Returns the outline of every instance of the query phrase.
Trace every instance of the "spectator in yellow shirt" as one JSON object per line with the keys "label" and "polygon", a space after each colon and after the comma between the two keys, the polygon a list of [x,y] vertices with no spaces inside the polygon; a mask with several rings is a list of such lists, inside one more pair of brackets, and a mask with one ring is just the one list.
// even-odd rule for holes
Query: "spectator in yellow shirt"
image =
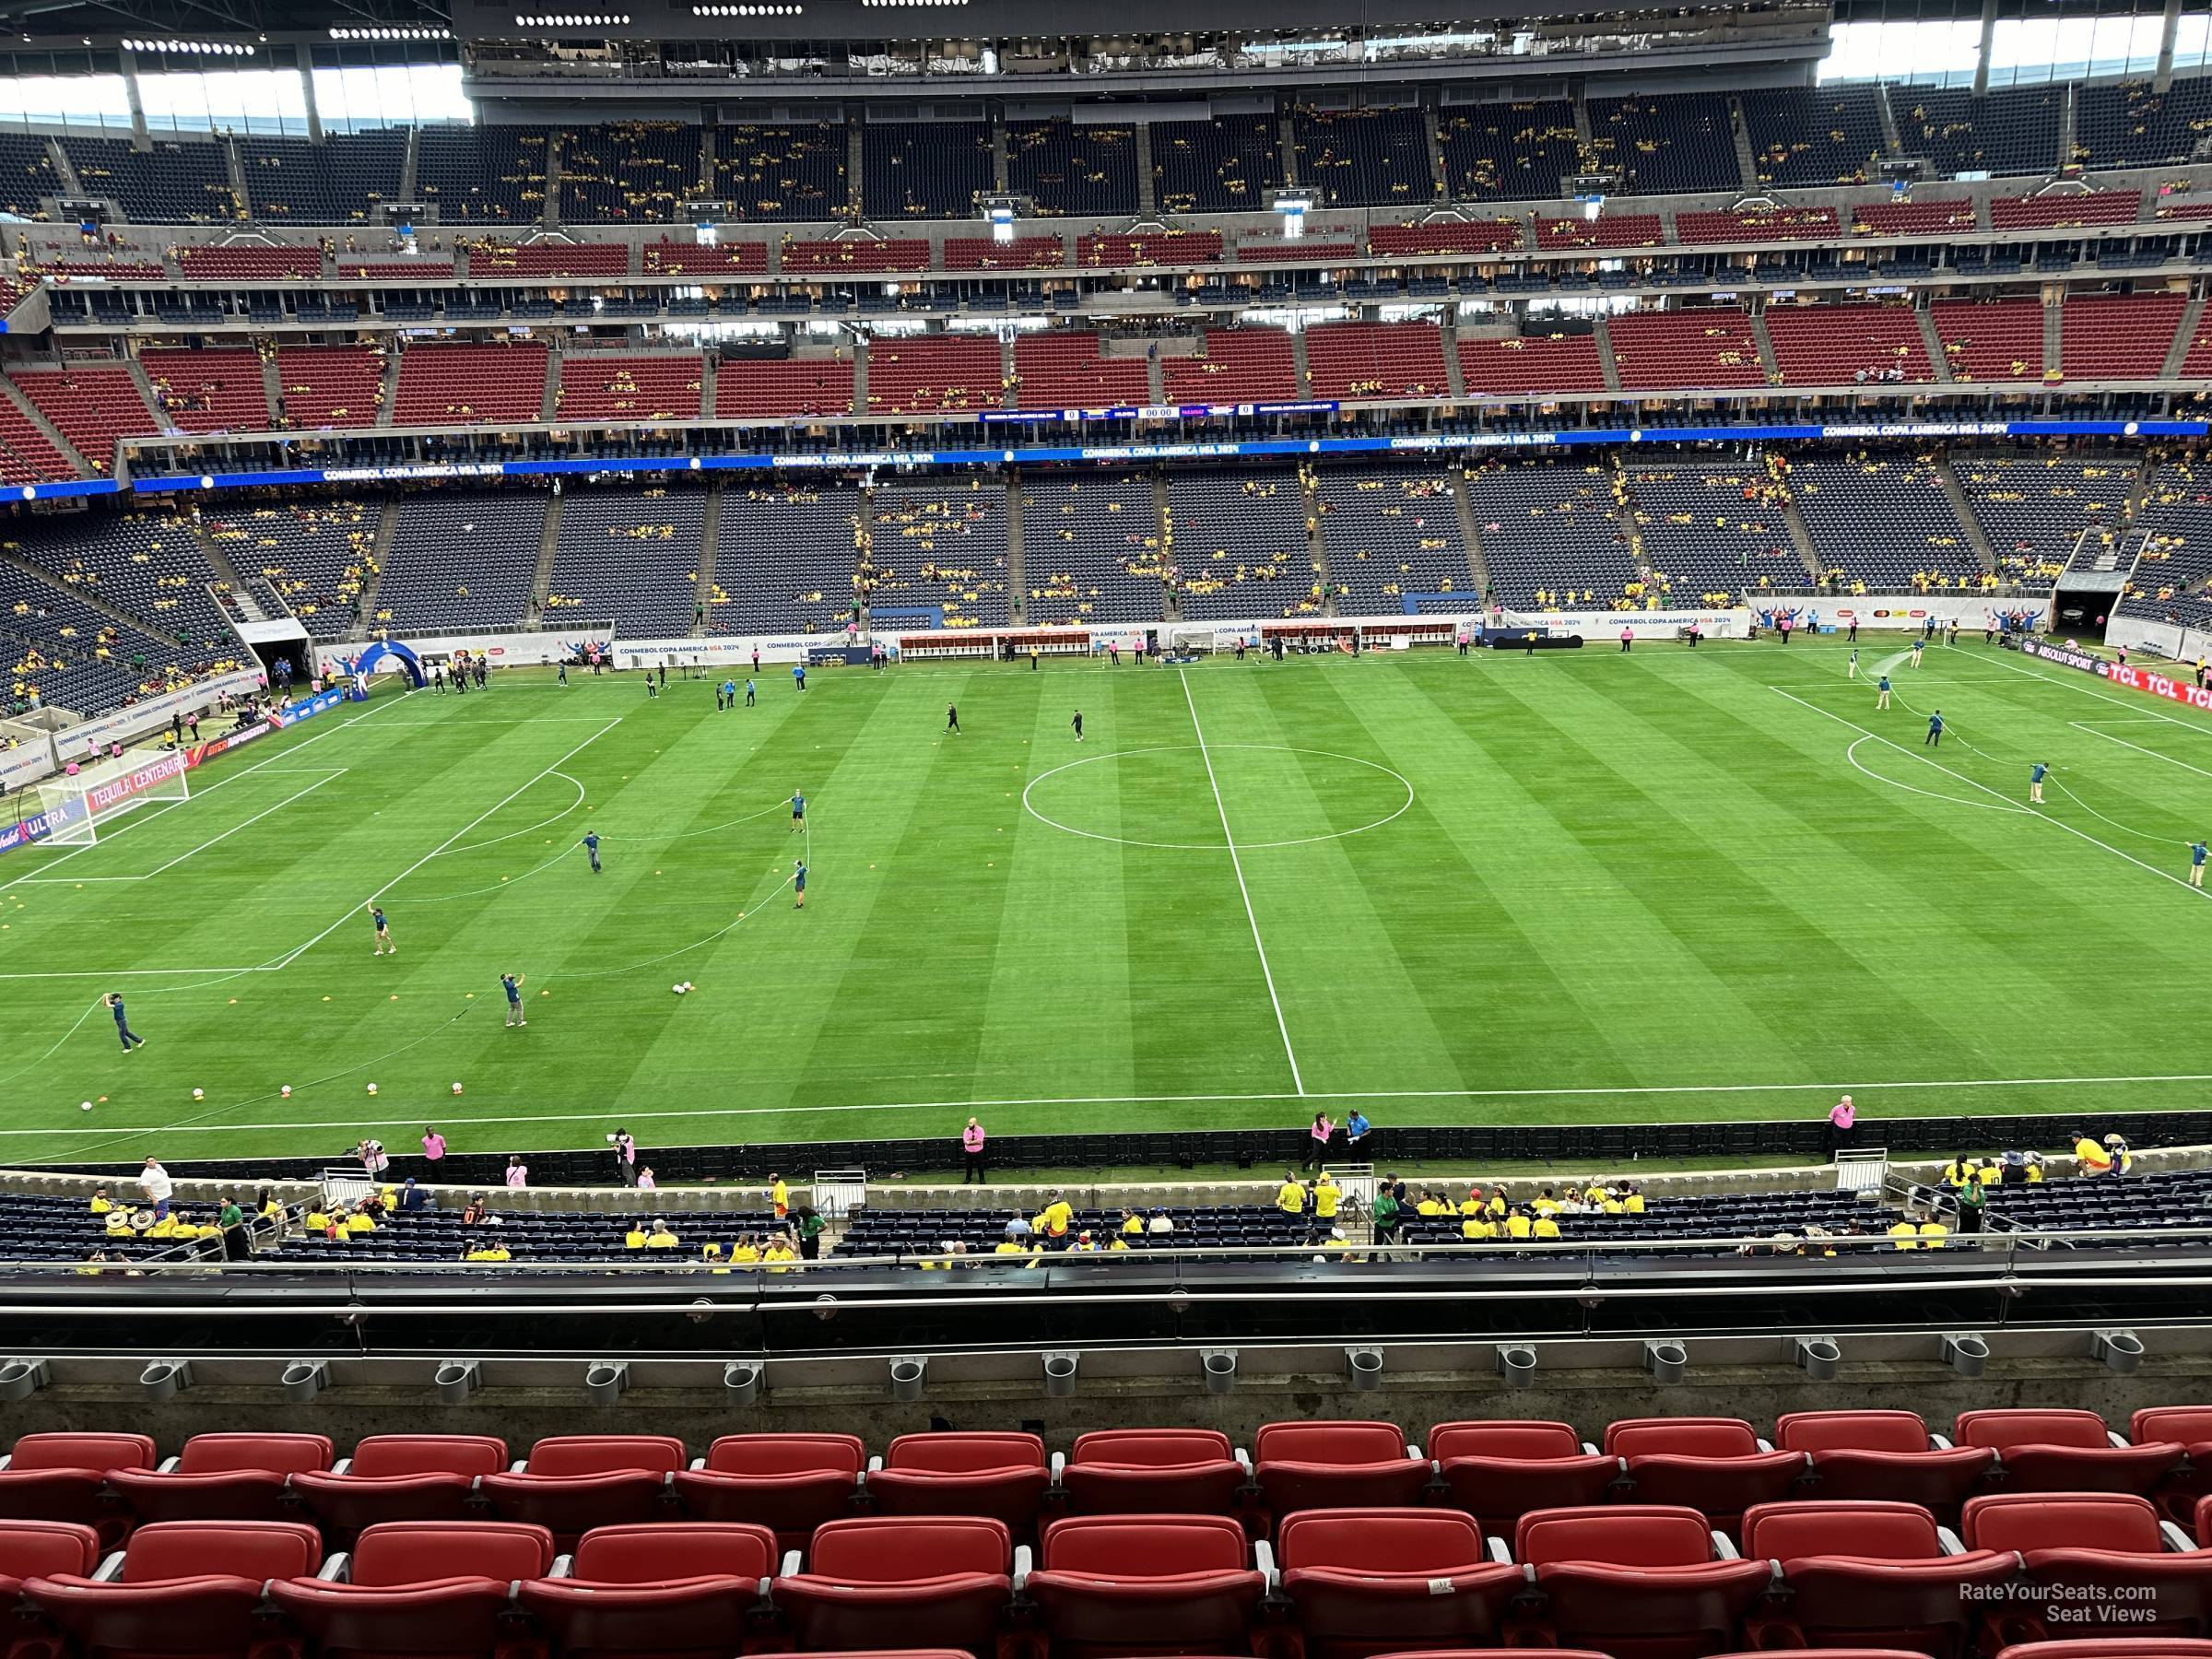
{"label": "spectator in yellow shirt", "polygon": [[107,1188],[102,1185],[97,1187],[89,1202],[89,1213],[95,1215],[104,1215],[110,1213],[114,1207],[109,1196]]}
{"label": "spectator in yellow shirt", "polygon": [[1532,1206],[1536,1215],[1548,1216],[1556,1212],[1559,1206],[1551,1188],[1546,1187],[1541,1190]]}
{"label": "spectator in yellow shirt", "polygon": [[1536,1240],[1559,1240],[1561,1236],[1560,1228],[1553,1214],[1547,1212],[1538,1214],[1532,1224],[1531,1236]]}
{"label": "spectator in yellow shirt", "polygon": [[1621,1203],[1623,1211],[1628,1214],[1640,1215],[1646,1213],[1644,1197],[1635,1186],[1630,1185],[1623,1189]]}
{"label": "spectator in yellow shirt", "polygon": [[1326,1170],[1321,1171],[1312,1190],[1315,1217],[1320,1219],[1332,1219],[1336,1216],[1341,1196],[1341,1190]]}
{"label": "spectator in yellow shirt", "polygon": [[474,1245],[465,1251],[463,1258],[465,1263],[505,1263],[512,1259],[511,1254],[503,1243],[494,1241],[489,1243]]}
{"label": "spectator in yellow shirt", "polygon": [[1471,1186],[1467,1195],[1458,1206],[1458,1212],[1463,1215],[1474,1215],[1483,1213],[1487,1206],[1483,1190],[1478,1186]]}
{"label": "spectator in yellow shirt", "polygon": [[641,1225],[633,1220],[624,1236],[624,1247],[629,1250],[642,1250],[646,1243],[646,1233]]}
{"label": "spectator in yellow shirt", "polygon": [[1504,1220],[1506,1234],[1512,1240],[1526,1240],[1532,1235],[1533,1224],[1528,1215],[1516,1207],[1509,1210]]}
{"label": "spectator in yellow shirt", "polygon": [[1306,1199],[1306,1189],[1295,1173],[1287,1170],[1276,1198],[1276,1206],[1286,1215],[1299,1217],[1304,1214]]}
{"label": "spectator in yellow shirt", "polygon": [[761,1253],[753,1235],[741,1235],[736,1241],[731,1252],[732,1265],[756,1265],[761,1260]]}
{"label": "spectator in yellow shirt", "polygon": [[1058,1191],[1052,1193],[1039,1218],[1037,1230],[1053,1240],[1065,1240],[1072,1225],[1074,1208]]}
{"label": "spectator in yellow shirt", "polygon": [[1445,1205],[1434,1193],[1424,1191],[1415,1206],[1416,1214],[1424,1217],[1439,1217],[1449,1213]]}
{"label": "spectator in yellow shirt", "polygon": [[789,1188],[780,1174],[771,1172],[768,1194],[774,1216],[779,1221],[787,1218],[789,1205]]}
{"label": "spectator in yellow shirt", "polygon": [[656,1218],[653,1224],[652,1230],[645,1239],[644,1247],[649,1250],[672,1250],[677,1248],[680,1241],[678,1238],[668,1227],[665,1219]]}
{"label": "spectator in yellow shirt", "polygon": [[1461,1232],[1463,1239],[1469,1241],[1482,1241],[1495,1237],[1495,1225],[1480,1215],[1468,1215],[1461,1222]]}
{"label": "spectator in yellow shirt", "polygon": [[1144,1218],[1134,1209],[1124,1207],[1120,1231],[1121,1235],[1140,1235],[1145,1232],[1146,1224]]}
{"label": "spectator in yellow shirt", "polygon": [[1892,1240],[1897,1250],[1911,1250],[1919,1248],[1918,1227],[1912,1219],[1906,1218],[1891,1224],[1886,1230]]}

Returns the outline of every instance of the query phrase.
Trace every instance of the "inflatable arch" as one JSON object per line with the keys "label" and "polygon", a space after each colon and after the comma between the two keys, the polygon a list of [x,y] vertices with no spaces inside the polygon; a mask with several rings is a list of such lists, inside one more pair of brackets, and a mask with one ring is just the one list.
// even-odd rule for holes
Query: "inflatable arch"
{"label": "inflatable arch", "polygon": [[383,658],[388,655],[397,660],[407,675],[413,688],[423,688],[428,682],[418,655],[406,644],[394,641],[381,641],[371,644],[352,665],[352,673],[364,677],[373,674]]}

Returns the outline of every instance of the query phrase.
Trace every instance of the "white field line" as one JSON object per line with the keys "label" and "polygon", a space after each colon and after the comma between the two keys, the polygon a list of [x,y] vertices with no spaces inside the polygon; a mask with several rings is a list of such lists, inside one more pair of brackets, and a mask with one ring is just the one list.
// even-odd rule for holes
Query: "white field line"
{"label": "white field line", "polygon": [[[924,1101],[657,1110],[630,1113],[660,1121],[916,1112],[948,1113],[1006,1109],[1316,1101],[1355,1102],[1423,1100],[1525,1100],[1554,1099],[1630,1099],[1682,1095],[1808,1094],[1832,1095],[1846,1092],[2187,1085],[2212,1083],[2212,1074],[2166,1075],[1774,1083],[1388,1090],[965,1099]],[[437,1120],[449,1128],[574,1124],[605,1124],[610,1109],[601,1104],[584,1112]],[[177,1126],[157,1131],[163,1135],[329,1130],[331,1119]],[[83,1124],[55,1128],[0,1128],[0,1139],[84,1135]],[[368,1121],[349,1115],[344,1120],[350,1127],[396,1129],[420,1125],[421,1112],[404,1118]]]}
{"label": "white field line", "polygon": [[1296,1093],[1301,1097],[1306,1093],[1287,1028],[1287,1024],[1243,874],[1234,837],[1210,759],[1210,754],[1184,670],[1177,670],[1224,832],[1225,840],[1277,1025]]}
{"label": "white field line", "polygon": [[[1770,685],[1769,689],[1814,712],[1881,743],[1997,800],[2011,804],[2004,794],[1927,757],[1777,687]],[[2212,890],[2194,888],[2186,880],[2111,845],[2079,829],[2044,812],[2033,812],[2031,816],[2176,886],[2199,898],[2212,898]]]}
{"label": "white field line", "polygon": [[2139,699],[2124,699],[2079,682],[2084,677],[2069,670],[2064,678],[2005,660],[2002,656],[1985,656],[1975,654],[1963,659],[1987,664],[2049,683],[2071,688],[2084,694],[2128,710],[2139,718],[2147,718],[2183,727],[2201,735],[2212,732],[2212,726],[2174,716],[2147,706]]}
{"label": "white field line", "polygon": [[[133,882],[149,880],[215,845],[348,772],[350,768],[318,769],[324,774],[315,782],[304,786],[291,794],[147,873],[136,875],[71,877],[45,877],[27,878],[29,885],[78,885],[111,882]],[[289,772],[271,775],[304,775],[305,768]]]}
{"label": "white field line", "polygon": [[2212,778],[2212,771],[2194,766],[2168,755],[2136,745],[2082,722],[2069,722],[2075,728],[2137,753],[2165,761],[2170,764],[2205,778]]}

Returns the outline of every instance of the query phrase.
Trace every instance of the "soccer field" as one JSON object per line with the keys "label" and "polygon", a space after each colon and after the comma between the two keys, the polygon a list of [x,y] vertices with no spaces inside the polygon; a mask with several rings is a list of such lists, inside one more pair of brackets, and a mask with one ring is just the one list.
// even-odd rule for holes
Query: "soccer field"
{"label": "soccer field", "polygon": [[[2212,827],[2212,722],[1972,641],[1904,666],[1899,642],[1862,646],[1867,670],[1898,653],[1888,712],[1828,643],[1207,663],[1186,671],[1058,662],[816,672],[806,693],[765,672],[759,707],[717,712],[711,683],[510,675],[467,698],[388,691],[202,768],[187,803],[139,808],[91,849],[29,851],[0,863],[0,1162],[339,1151],[366,1131],[405,1148],[435,1122],[458,1152],[594,1146],[618,1122],[651,1145],[955,1134],[972,1106],[994,1132],[1288,1125],[1359,1102],[1379,1124],[1816,1117],[1846,1087],[1873,1116],[2194,1107],[2212,1066],[2194,1048],[2212,911],[2184,882],[2187,841]],[[121,989],[146,1047],[125,1056],[98,995]],[[524,972],[527,1028],[504,1029],[500,973]],[[373,958],[369,900],[387,910],[398,955]],[[2034,759],[2055,768],[2044,809],[2024,806]],[[810,861],[806,907],[794,910],[792,863]],[[588,827],[604,838],[602,876],[576,844]],[[1935,705],[1950,726],[1939,750],[1922,744]]]}

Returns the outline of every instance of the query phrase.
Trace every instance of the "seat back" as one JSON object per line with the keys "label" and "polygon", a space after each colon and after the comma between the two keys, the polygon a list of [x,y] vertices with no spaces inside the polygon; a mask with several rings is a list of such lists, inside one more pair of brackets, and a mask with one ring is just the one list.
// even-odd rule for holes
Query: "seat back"
{"label": "seat back", "polygon": [[322,1542],[312,1526],[289,1522],[174,1521],[147,1524],[134,1532],[125,1549],[121,1582],[135,1584],[200,1576],[225,1576],[259,1581],[312,1575],[322,1564]]}
{"label": "seat back", "polygon": [[836,1520],[824,1524],[815,1533],[806,1563],[811,1574],[857,1583],[894,1583],[960,1573],[1007,1574],[1012,1567],[1012,1542],[1005,1523],[986,1517],[942,1516],[924,1517],[875,1516]]}
{"label": "seat back", "polygon": [[646,1585],[677,1580],[718,1576],[754,1580],[771,1576],[777,1567],[776,1535],[765,1526],[734,1524],[644,1524],[600,1527],[583,1535],[573,1556],[572,1576],[578,1582],[599,1584]]}
{"label": "seat back", "polygon": [[0,1523],[0,1583],[18,1584],[28,1577],[64,1575],[88,1576],[98,1565],[100,1547],[99,1535],[91,1526],[53,1521],[25,1520]]}
{"label": "seat back", "polygon": [[1371,1421],[1272,1422],[1259,1429],[1253,1447],[1255,1465],[1274,1462],[1318,1464],[1341,1465],[1404,1460],[1406,1450],[1405,1435],[1393,1424]]}
{"label": "seat back", "polygon": [[364,1588],[399,1588],[454,1578],[482,1578],[507,1582],[541,1576],[550,1570],[554,1558],[554,1538],[547,1529],[524,1523],[495,1522],[394,1522],[371,1525],[361,1534],[352,1554],[351,1583]]}
{"label": "seat back", "polygon": [[1518,1422],[1460,1421],[1438,1425],[1432,1430],[1427,1446],[1430,1455],[1441,1463],[1457,1457],[1474,1456],[1532,1461],[1562,1459],[1583,1455],[1582,1441],[1571,1426],[1563,1422],[1533,1420]]}
{"label": "seat back", "polygon": [[1467,1514],[1441,1509],[1308,1511],[1285,1517],[1278,1527],[1277,1563],[1286,1571],[1295,1568],[1329,1568],[1371,1574],[1417,1574],[1441,1576],[1476,1570],[1487,1564],[1481,1528]]}
{"label": "seat back", "polygon": [[1781,1449],[1804,1453],[1845,1450],[1905,1453],[1928,1452],[1932,1447],[1924,1420],[1916,1413],[1901,1410],[1831,1410],[1786,1414],[1777,1419],[1774,1444]]}
{"label": "seat back", "polygon": [[1706,1563],[1713,1559],[1709,1524],[1697,1511],[1682,1506],[1621,1505],[1606,1508],[1540,1511],[1521,1517],[1516,1528],[1513,1553],[1516,1561],[1537,1566],[1564,1561],[1597,1562],[1627,1567],[1673,1567]]}
{"label": "seat back", "polygon": [[2104,1418],[2093,1411],[2066,1408],[1990,1408],[1959,1413],[1955,1423],[1954,1440],[1958,1444],[1992,1447],[1998,1450],[2025,1445],[2062,1446],[2100,1450],[2110,1447]]}
{"label": "seat back", "polygon": [[1053,1522],[1043,1530],[1039,1566],[1050,1571],[1083,1573],[1120,1581],[1168,1578],[1188,1573],[1244,1571],[1249,1565],[1249,1544],[1241,1523],[1224,1516],[1177,1515],[1170,1516],[1075,1516]]}
{"label": "seat back", "polygon": [[509,1462],[505,1441],[488,1435],[372,1435],[357,1443],[347,1474],[356,1478],[387,1478],[434,1474],[451,1474],[473,1477],[500,1472]]}
{"label": "seat back", "polygon": [[1201,1429],[1171,1429],[1163,1430],[1114,1430],[1088,1431],[1076,1438],[1069,1459],[1069,1465],[1103,1465],[1163,1468],[1230,1459],[1234,1450],[1226,1433]]}
{"label": "seat back", "polygon": [[716,1473],[762,1477],[826,1473],[856,1476],[865,1465],[865,1450],[859,1436],[840,1434],[763,1433],[724,1436],[714,1441],[704,1460],[707,1470]]}
{"label": "seat back", "polygon": [[1757,1455],[1761,1451],[1750,1424],[1743,1419],[1710,1418],[1625,1419],[1608,1425],[1602,1449],[1606,1454],[1626,1457],[1651,1455],[1721,1457]]}
{"label": "seat back", "polygon": [[333,1461],[333,1445],[328,1436],[294,1433],[206,1433],[189,1438],[181,1453],[177,1472],[191,1475],[250,1472],[288,1474],[329,1469]]}
{"label": "seat back", "polygon": [[152,1468],[156,1461],[155,1443],[151,1436],[127,1433],[63,1431],[28,1434],[18,1439],[12,1450],[7,1473],[18,1473],[59,1469],[84,1469],[99,1471],[119,1468]]}
{"label": "seat back", "polygon": [[2158,1554],[2163,1547],[2156,1512],[2147,1499],[2125,1493],[2051,1494],[2029,1492],[1991,1494],[1970,1499],[1963,1507],[1961,1532],[1968,1547],[2024,1552],[2043,1549],[2092,1549],[2125,1553]]}
{"label": "seat back", "polygon": [[962,1474],[1018,1467],[1047,1467],[1047,1460],[1042,1440],[1034,1434],[1012,1432],[947,1432],[907,1435],[895,1438],[886,1451],[884,1468],[901,1473]]}
{"label": "seat back", "polygon": [[1881,1501],[1783,1502],[1758,1505],[1746,1512],[1743,1521],[1743,1551],[1746,1556],[1787,1561],[1818,1555],[1895,1561],[1934,1559],[1944,1553],[1934,1516],[1919,1505]]}
{"label": "seat back", "polygon": [[2130,1418],[2129,1440],[2139,1445],[2165,1441],[2197,1447],[2212,1441],[2212,1406],[2151,1407],[2136,1411]]}
{"label": "seat back", "polygon": [[687,1457],[682,1441],[674,1437],[577,1435],[544,1438],[533,1445],[524,1472],[534,1476],[567,1477],[623,1472],[668,1473],[683,1467]]}

